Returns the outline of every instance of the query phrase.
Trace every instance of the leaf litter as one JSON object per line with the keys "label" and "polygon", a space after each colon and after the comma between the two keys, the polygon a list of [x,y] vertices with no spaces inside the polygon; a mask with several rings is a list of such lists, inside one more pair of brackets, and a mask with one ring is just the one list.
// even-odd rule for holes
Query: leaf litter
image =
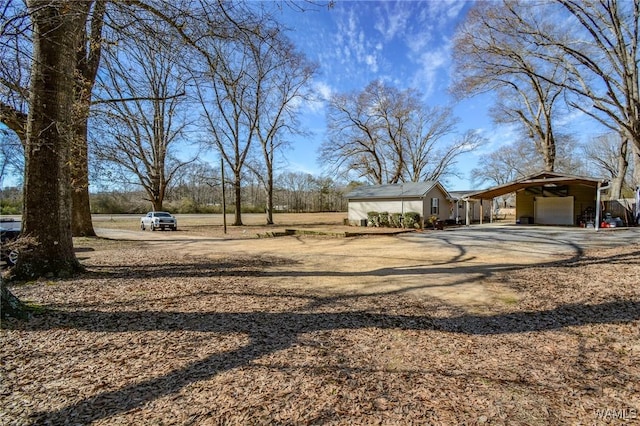
{"label": "leaf litter", "polygon": [[280,287],[261,275],[270,268],[286,266],[287,259],[267,255],[226,258],[186,257],[154,246],[152,258],[137,244],[102,242],[82,260],[89,270],[81,276],[57,281],[40,281],[11,288],[19,297],[45,306],[48,310],[26,322],[5,320],[2,332],[0,399],[0,424],[155,424],[159,425],[310,424],[596,424],[598,410],[613,409],[632,415],[640,411],[640,245],[632,244],[622,247],[588,251],[576,259],[500,273],[493,277],[519,294],[517,301],[489,306],[480,313],[411,294],[340,295],[332,298],[313,288]]}

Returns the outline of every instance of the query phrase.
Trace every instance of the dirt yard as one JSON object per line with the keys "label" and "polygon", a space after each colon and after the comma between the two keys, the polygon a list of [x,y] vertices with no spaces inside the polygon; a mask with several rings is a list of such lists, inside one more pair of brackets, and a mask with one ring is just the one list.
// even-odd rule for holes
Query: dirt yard
{"label": "dirt yard", "polygon": [[[94,223],[103,238],[76,240],[77,254],[88,272],[73,279],[40,281],[12,286],[13,292],[42,311],[26,322],[4,320],[0,353],[0,424],[177,424],[181,425],[258,424],[528,424],[640,424],[640,229],[596,232],[579,229],[524,227],[496,225],[385,235],[378,228],[369,235],[342,238],[342,215],[276,217],[277,226],[261,227],[259,216],[223,234],[218,218],[180,218],[178,232],[140,232],[135,218],[104,218]],[[297,235],[257,239],[257,234],[287,230],[323,231],[325,235]]]}

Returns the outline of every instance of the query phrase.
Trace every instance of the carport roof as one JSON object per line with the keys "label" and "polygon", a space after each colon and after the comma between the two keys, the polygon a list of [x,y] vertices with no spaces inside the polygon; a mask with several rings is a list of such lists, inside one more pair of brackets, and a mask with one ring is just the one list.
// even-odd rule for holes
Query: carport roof
{"label": "carport roof", "polygon": [[572,185],[578,184],[596,188],[599,183],[605,183],[605,179],[564,174],[553,172],[540,172],[515,181],[484,190],[467,194],[466,198],[475,199],[490,199],[513,192],[531,187],[549,186]]}
{"label": "carport roof", "polygon": [[391,198],[414,197],[422,197],[437,185],[448,198],[449,196],[448,192],[436,181],[427,181],[425,182],[410,182],[395,184],[364,186],[357,187],[344,196],[349,199],[372,199],[377,198],[382,199]]}

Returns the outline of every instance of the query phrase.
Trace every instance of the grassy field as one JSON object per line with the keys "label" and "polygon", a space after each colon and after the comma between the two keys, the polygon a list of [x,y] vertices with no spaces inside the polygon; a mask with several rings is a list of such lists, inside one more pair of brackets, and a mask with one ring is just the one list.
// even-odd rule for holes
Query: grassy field
{"label": "grassy field", "polygon": [[[314,226],[341,226],[347,216],[347,212],[336,212],[334,213],[307,213],[303,214],[287,213],[277,213],[273,215],[275,224],[271,227]],[[140,215],[93,215],[93,223],[95,228],[124,229],[134,230],[140,228]],[[224,222],[222,214],[187,214],[181,215],[176,215],[180,228],[189,229],[198,229],[222,227]],[[244,213],[242,217],[243,226],[254,227],[266,227],[266,214],[248,214]],[[226,214],[227,225],[231,227],[234,222],[234,214]]]}

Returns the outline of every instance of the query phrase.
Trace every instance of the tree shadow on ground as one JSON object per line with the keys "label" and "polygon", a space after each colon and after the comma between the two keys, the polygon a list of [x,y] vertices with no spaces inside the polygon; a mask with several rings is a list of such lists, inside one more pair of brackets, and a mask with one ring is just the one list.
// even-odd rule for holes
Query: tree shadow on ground
{"label": "tree shadow on ground", "polygon": [[[315,312],[320,305],[331,305],[343,299],[351,300],[371,296],[352,295],[329,297],[303,295],[310,302],[306,306],[284,312],[178,312],[147,310],[124,310],[112,312],[100,311],[107,304],[97,304],[93,310],[82,310],[82,305],[69,303],[61,310],[47,312],[36,321],[8,323],[8,328],[37,331],[69,328],[91,332],[110,332],[193,331],[209,333],[241,333],[249,337],[249,344],[235,350],[219,352],[158,377],[143,380],[112,391],[102,392],[56,410],[36,413],[31,418],[32,424],[65,424],[71,421],[84,424],[105,419],[143,406],[155,400],[180,391],[190,384],[212,378],[224,372],[248,365],[266,355],[296,346],[303,335],[319,331],[368,329],[434,331],[455,334],[486,336],[519,333],[541,332],[591,324],[606,324],[627,323],[640,320],[640,300],[616,300],[595,304],[575,303],[538,311],[520,311],[488,315],[464,314],[441,317],[426,314],[416,315],[387,314],[354,308],[341,312]],[[149,265],[133,266],[107,266],[100,272],[90,272],[88,276],[144,279],[157,276],[183,276],[204,277],[220,274],[242,274],[253,276],[258,274],[285,277],[302,276],[300,271],[268,271],[271,266],[288,266],[285,259],[268,260],[257,268],[244,269],[245,262],[221,264],[203,259],[199,261],[160,266],[149,276]],[[336,275],[355,277],[372,274],[400,275],[410,273],[434,273],[434,269],[425,266],[423,271],[400,268],[380,268],[374,271],[354,272],[324,271],[308,273],[317,276]],[[551,262],[547,265],[571,265],[606,262],[627,262],[640,256],[640,250],[623,256],[586,258],[579,252],[571,259],[561,262]],[[494,264],[485,266],[486,274],[533,265]],[[461,273],[458,268],[436,267],[437,273]],[[253,293],[245,289],[243,294],[261,297],[279,297],[280,295]],[[464,256],[466,251],[462,248],[451,260],[456,265]],[[394,292],[376,294],[383,296]]]}
{"label": "tree shadow on ground", "polygon": [[550,310],[510,313],[486,316],[476,315],[464,315],[446,318],[438,318],[427,316],[393,315],[358,311],[334,313],[275,313],[261,312],[239,313],[197,312],[196,313],[135,311],[113,312],[89,311],[69,312],[61,311],[49,313],[50,321],[20,323],[17,328],[31,330],[70,328],[94,332],[189,331],[219,333],[244,333],[250,338],[249,344],[234,351],[216,353],[157,378],[152,378],[115,390],[95,395],[55,411],[37,413],[32,418],[33,424],[53,424],[64,423],[69,419],[85,424],[107,418],[140,407],[153,400],[178,392],[189,384],[208,379],[228,370],[247,365],[264,356],[293,346],[301,335],[306,333],[344,329],[356,330],[370,328],[410,330],[426,330],[473,335],[490,335],[547,331],[590,324],[625,323],[640,320],[640,300],[620,300],[593,305],[581,304],[564,305]]}

